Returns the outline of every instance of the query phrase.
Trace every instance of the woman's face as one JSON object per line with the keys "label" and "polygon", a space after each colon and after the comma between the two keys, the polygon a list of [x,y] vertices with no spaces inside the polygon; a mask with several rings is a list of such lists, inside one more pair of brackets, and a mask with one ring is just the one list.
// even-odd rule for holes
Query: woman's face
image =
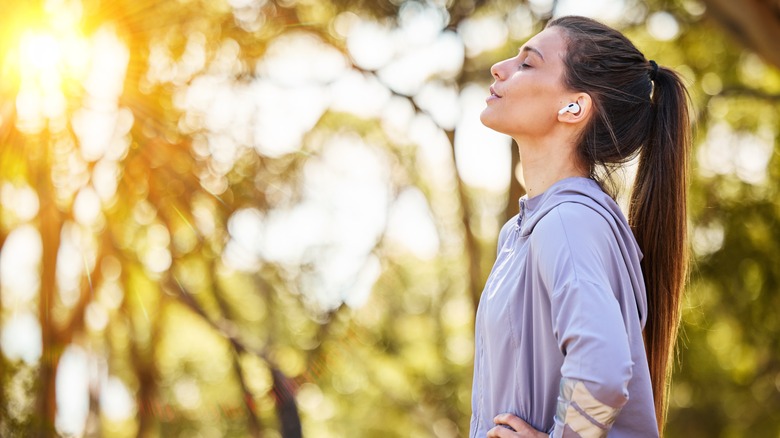
{"label": "woman's face", "polygon": [[558,111],[569,103],[566,98],[572,94],[563,85],[565,42],[560,28],[551,27],[532,37],[519,51],[518,55],[493,65],[491,71],[495,81],[491,87],[491,95],[486,99],[487,106],[481,114],[480,119],[485,126],[518,139],[535,138],[549,133],[558,120]]}

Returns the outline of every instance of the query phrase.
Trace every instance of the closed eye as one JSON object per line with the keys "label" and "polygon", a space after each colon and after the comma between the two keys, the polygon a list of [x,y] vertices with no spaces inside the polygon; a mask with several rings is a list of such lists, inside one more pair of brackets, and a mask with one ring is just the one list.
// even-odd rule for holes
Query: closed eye
{"label": "closed eye", "polygon": [[533,67],[527,62],[528,60],[528,56],[524,53],[522,52],[517,55],[518,60],[520,64],[518,67],[518,70],[522,70],[525,69]]}

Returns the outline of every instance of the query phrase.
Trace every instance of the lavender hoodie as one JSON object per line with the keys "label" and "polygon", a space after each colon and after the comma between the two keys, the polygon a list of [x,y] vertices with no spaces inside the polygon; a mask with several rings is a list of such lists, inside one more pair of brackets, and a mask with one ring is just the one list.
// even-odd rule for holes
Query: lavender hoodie
{"label": "lavender hoodie", "polygon": [[484,437],[494,425],[493,416],[505,412],[513,413],[538,430],[549,432],[554,437],[658,437],[649,371],[642,336],[647,310],[645,290],[640,264],[642,255],[624,216],[615,202],[591,179],[574,177],[561,180],[536,197],[520,199],[520,213],[501,227],[497,258],[480,299],[475,328],[475,356],[470,437]]}

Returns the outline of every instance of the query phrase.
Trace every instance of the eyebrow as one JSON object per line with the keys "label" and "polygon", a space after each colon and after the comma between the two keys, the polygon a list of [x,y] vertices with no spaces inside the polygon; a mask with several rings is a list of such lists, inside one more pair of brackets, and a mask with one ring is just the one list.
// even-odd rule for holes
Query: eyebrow
{"label": "eyebrow", "polygon": [[536,54],[544,61],[544,58],[542,54],[537,48],[530,46],[525,46],[520,49],[520,52],[533,52]]}

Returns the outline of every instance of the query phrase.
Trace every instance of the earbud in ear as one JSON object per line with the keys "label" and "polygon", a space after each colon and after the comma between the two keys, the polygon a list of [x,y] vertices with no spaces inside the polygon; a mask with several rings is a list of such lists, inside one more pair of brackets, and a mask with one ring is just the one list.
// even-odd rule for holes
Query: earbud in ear
{"label": "earbud in ear", "polygon": [[576,103],[571,103],[559,110],[558,113],[559,115],[563,115],[564,113],[569,112],[575,114],[579,112],[580,110],[580,106]]}

